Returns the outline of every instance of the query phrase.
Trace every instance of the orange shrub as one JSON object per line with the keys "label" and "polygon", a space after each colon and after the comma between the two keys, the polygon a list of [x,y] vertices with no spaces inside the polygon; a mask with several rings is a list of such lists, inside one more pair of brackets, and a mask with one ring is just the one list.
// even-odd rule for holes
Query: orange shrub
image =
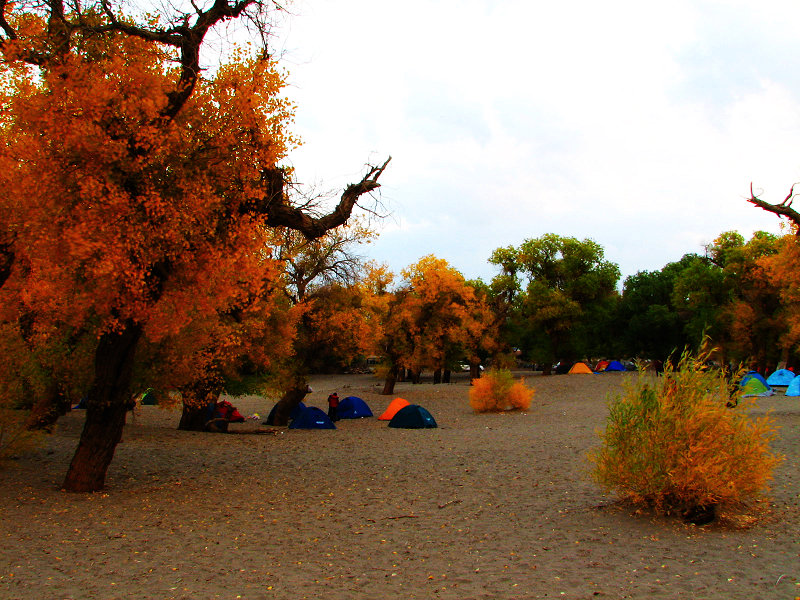
{"label": "orange shrub", "polygon": [[510,410],[527,410],[530,406],[535,390],[526,386],[523,379],[515,380],[509,370],[497,369],[490,369],[483,377],[473,380],[469,393],[470,404],[475,412],[500,412]]}
{"label": "orange shrub", "polygon": [[589,454],[594,479],[603,488],[633,502],[651,506],[665,513],[680,512],[687,514],[696,509],[714,508],[719,505],[735,506],[759,496],[765,488],[775,466],[781,459],[769,447],[776,430],[770,417],[752,418],[753,400],[741,399],[735,407],[730,401],[733,390],[723,373],[703,367],[709,353],[701,353],[697,358],[685,353],[676,368],[668,364],[662,376],[657,377],[640,372],[638,379],[627,382],[622,394],[610,402],[606,428],[601,434],[602,446]]}

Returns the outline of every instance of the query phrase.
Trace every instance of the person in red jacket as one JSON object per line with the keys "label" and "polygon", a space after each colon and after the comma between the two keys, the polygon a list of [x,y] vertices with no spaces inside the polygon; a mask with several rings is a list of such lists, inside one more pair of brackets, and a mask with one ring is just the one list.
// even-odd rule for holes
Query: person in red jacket
{"label": "person in red jacket", "polygon": [[339,399],[338,394],[335,392],[328,396],[328,415],[331,420],[335,422],[339,420],[337,412],[338,412]]}

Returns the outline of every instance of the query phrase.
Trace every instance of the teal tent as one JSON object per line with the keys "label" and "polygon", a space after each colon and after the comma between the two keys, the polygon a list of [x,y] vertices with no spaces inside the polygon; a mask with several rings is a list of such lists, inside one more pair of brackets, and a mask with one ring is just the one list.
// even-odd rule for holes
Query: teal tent
{"label": "teal tent", "polygon": [[432,415],[424,408],[419,405],[411,404],[398,411],[388,424],[389,427],[398,428],[436,428],[437,424]]}

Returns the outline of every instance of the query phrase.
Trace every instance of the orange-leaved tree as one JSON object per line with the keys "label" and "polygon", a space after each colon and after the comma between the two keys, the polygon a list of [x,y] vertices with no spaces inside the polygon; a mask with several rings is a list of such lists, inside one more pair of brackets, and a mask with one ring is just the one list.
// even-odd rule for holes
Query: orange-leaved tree
{"label": "orange-leaved tree", "polygon": [[290,104],[281,94],[285,78],[265,51],[252,56],[237,52],[209,78],[203,78],[199,54],[209,30],[228,19],[247,18],[262,24],[277,4],[253,0],[220,0],[139,20],[122,12],[125,7],[107,1],[65,5],[59,0],[47,0],[39,5],[0,3],[0,101],[5,108],[0,123],[0,215],[0,305],[15,307],[16,314],[2,316],[9,324],[16,318],[33,316],[38,332],[53,326],[95,334],[93,373],[84,430],[63,484],[68,491],[100,490],[124,425],[134,358],[144,336],[165,337],[247,306],[252,297],[262,297],[275,272],[263,248],[264,230],[288,226],[313,239],[346,222],[360,197],[374,190],[386,164],[371,168],[359,182],[347,187],[330,213],[310,215],[291,201],[285,189],[289,172],[279,165],[295,142],[286,128],[292,117]]}
{"label": "orange-leaved tree", "polygon": [[391,394],[400,368],[410,369],[417,374],[423,369],[433,369],[436,383],[442,371],[446,372],[465,359],[471,359],[477,352],[476,344],[487,330],[491,321],[486,314],[487,306],[459,272],[442,259],[429,254],[402,272],[404,279],[387,306],[382,334],[378,349],[390,362],[383,394]]}

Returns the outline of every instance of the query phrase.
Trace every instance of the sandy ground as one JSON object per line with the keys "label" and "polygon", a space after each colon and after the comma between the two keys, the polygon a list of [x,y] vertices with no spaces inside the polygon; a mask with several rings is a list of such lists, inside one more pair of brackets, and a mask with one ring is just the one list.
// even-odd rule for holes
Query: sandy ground
{"label": "sandy ground", "polygon": [[[254,420],[231,428],[239,430],[270,429],[263,435],[206,434],[176,431],[178,414],[142,406],[128,427],[109,472],[107,491],[89,495],[66,494],[58,489],[79,436],[83,415],[79,410],[67,415],[42,452],[19,459],[0,472],[0,599],[55,599],[281,599],[330,598],[334,599],[433,598],[453,599],[594,598],[790,599],[800,597],[800,482],[798,475],[800,399],[781,395],[760,401],[761,409],[772,409],[781,429],[774,446],[787,457],[776,472],[770,500],[761,504],[757,519],[738,519],[701,528],[623,507],[601,493],[588,478],[584,452],[597,444],[597,430],[604,425],[606,394],[618,390],[624,374],[529,377],[537,391],[532,408],[524,414],[474,415],[467,402],[468,382],[462,374],[452,385],[398,384],[395,394],[427,407],[441,426],[434,430],[391,429],[375,418],[341,421],[336,431],[307,431],[260,427]],[[378,416],[393,398],[380,396],[381,384],[369,375],[317,378],[308,404],[324,407],[328,392],[361,396]],[[266,415],[273,403],[257,397],[233,399],[242,413]]]}

